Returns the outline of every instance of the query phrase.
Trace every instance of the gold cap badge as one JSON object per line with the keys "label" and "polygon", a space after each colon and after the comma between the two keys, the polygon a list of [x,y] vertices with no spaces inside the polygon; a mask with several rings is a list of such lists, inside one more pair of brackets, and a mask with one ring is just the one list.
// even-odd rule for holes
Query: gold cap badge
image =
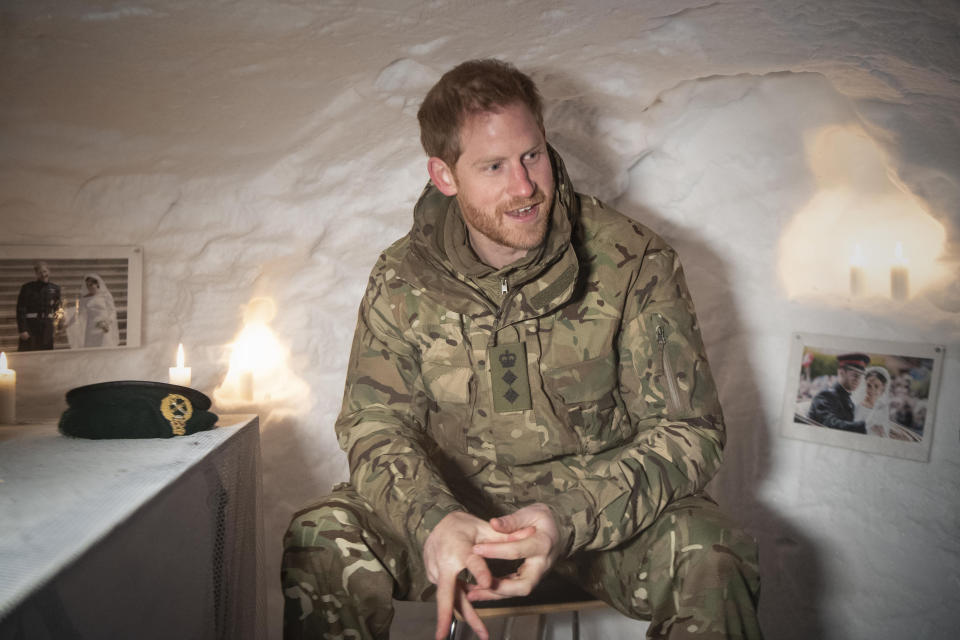
{"label": "gold cap badge", "polygon": [[163,416],[170,424],[173,434],[178,436],[185,435],[185,428],[186,422],[190,419],[193,414],[193,408],[189,399],[182,395],[176,394],[170,394],[162,399],[160,409]]}

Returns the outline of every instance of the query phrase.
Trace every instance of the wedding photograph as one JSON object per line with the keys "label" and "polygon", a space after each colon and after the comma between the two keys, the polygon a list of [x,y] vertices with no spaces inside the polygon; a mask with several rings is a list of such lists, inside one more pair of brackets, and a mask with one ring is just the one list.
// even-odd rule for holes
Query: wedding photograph
{"label": "wedding photograph", "polygon": [[925,461],[929,456],[936,392],[943,352],[942,346],[799,334],[794,336],[783,413],[783,434],[787,437]]}
{"label": "wedding photograph", "polygon": [[139,346],[141,251],[134,247],[111,247],[9,246],[0,249],[0,351],[13,353],[112,348]]}

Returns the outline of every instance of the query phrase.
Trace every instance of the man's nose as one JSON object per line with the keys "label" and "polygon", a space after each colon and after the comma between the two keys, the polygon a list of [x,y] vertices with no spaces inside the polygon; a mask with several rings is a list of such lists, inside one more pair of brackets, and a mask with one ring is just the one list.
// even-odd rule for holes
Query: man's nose
{"label": "man's nose", "polygon": [[536,189],[536,185],[531,178],[525,165],[521,162],[516,164],[511,172],[508,189],[510,197],[518,197],[527,198],[533,195]]}

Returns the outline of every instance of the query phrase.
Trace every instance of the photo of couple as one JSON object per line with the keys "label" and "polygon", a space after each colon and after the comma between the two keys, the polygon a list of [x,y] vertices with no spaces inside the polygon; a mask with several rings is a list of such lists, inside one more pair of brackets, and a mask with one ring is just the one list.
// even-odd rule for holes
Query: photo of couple
{"label": "photo of couple", "polygon": [[804,350],[801,380],[798,390],[798,413],[805,423],[869,435],[915,441],[922,439],[933,361],[929,359],[897,357],[863,353],[827,354],[808,347]]}
{"label": "photo of couple", "polygon": [[902,344],[862,340],[798,335],[791,360],[789,385],[784,410],[786,436],[894,455],[901,449],[916,451],[904,457],[924,458],[929,449],[937,382],[943,351],[939,346]]}
{"label": "photo of couple", "polygon": [[34,352],[122,347],[127,345],[129,298],[128,273],[128,258],[92,257],[56,257],[37,259],[0,259],[0,350],[8,352]]}

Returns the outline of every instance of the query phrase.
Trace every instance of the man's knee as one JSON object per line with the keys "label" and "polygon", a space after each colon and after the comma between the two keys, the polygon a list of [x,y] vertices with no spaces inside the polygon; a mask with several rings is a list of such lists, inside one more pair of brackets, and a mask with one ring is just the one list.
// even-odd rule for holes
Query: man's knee
{"label": "man's knee", "polygon": [[698,637],[760,638],[756,609],[760,586],[757,542],[711,504],[702,504],[691,508],[680,507],[666,513],[672,519],[667,538],[671,543],[672,566],[668,567],[671,603],[666,606],[674,615],[662,617],[659,631],[671,636],[684,637],[686,632]]}
{"label": "man's knee", "polygon": [[[596,554],[590,562],[587,576],[598,593],[614,606],[628,615],[653,620],[653,638],[679,632],[675,624],[682,619],[687,621],[683,628],[713,629],[721,637],[756,637],[738,628],[732,619],[755,617],[755,606],[759,588],[759,570],[756,541],[719,510],[715,503],[704,497],[691,497],[672,504],[648,530],[620,549]],[[743,626],[755,624],[744,619]]]}
{"label": "man's knee", "polygon": [[675,560],[677,573],[680,579],[679,586],[685,590],[693,589],[702,594],[716,593],[724,599],[732,588],[747,591],[755,599],[759,591],[759,567],[756,541],[742,531],[725,529],[711,542],[691,543],[678,550]]}
{"label": "man's knee", "polygon": [[293,516],[283,539],[284,549],[322,547],[330,544],[344,535],[352,537],[351,533],[360,529],[360,524],[352,515],[351,510],[333,500],[328,499],[323,502]]}
{"label": "man's knee", "polygon": [[700,588],[723,588],[731,581],[745,580],[752,589],[759,589],[759,572],[758,549],[756,541],[711,503],[703,501],[689,506],[679,505],[663,514],[670,520],[669,531],[670,539],[677,541],[672,544],[674,571],[681,576],[696,576]]}
{"label": "man's knee", "polygon": [[323,543],[329,533],[363,529],[372,526],[368,521],[372,511],[367,502],[348,483],[340,483],[334,487],[330,493],[317,503],[305,508],[294,514],[284,538],[284,548],[295,546],[309,547],[317,543]]}
{"label": "man's knee", "polygon": [[327,583],[336,576],[342,575],[344,567],[350,560],[350,554],[341,553],[339,548],[348,549],[351,541],[359,537],[358,525],[353,527],[347,511],[328,498],[323,502],[293,516],[284,538],[281,575],[285,596],[298,602],[302,609],[309,612],[319,597],[334,590],[341,590],[345,585]]}
{"label": "man's knee", "polygon": [[377,637],[388,628],[392,614],[391,596],[395,586],[385,542],[374,530],[375,526],[364,517],[372,513],[352,490],[339,488],[320,503],[294,515],[285,535],[281,575],[283,593],[285,598],[284,631],[286,638],[323,637],[323,633],[337,634],[349,630],[363,629],[362,637]]}

